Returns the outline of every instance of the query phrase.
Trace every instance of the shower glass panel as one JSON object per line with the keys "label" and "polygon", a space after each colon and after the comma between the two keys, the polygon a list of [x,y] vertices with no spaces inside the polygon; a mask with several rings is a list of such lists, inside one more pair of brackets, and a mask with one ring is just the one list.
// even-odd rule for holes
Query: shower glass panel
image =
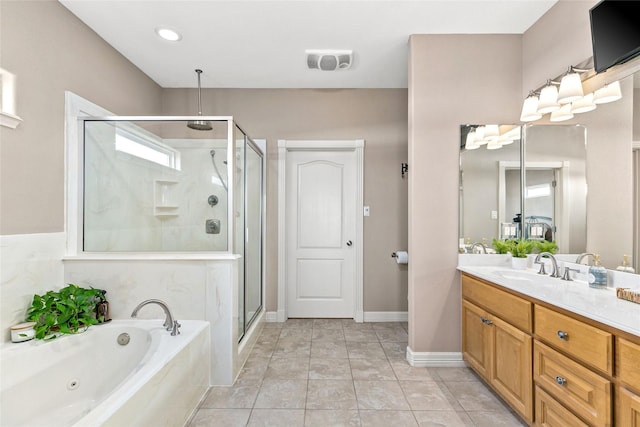
{"label": "shower glass panel", "polygon": [[246,222],[245,263],[245,318],[249,326],[259,311],[262,305],[262,214],[263,209],[262,202],[262,156],[259,149],[249,139],[246,151],[246,210],[245,214]]}
{"label": "shower glass panel", "polygon": [[[235,126],[234,130],[236,171],[235,175],[237,179],[234,186],[234,215],[236,223],[235,242],[237,253],[243,256],[238,261],[238,271],[239,283],[245,284],[245,267],[246,263],[245,248],[245,206],[244,202],[245,198],[245,162],[246,136],[239,127]],[[245,330],[244,301],[246,284],[238,288],[238,336],[240,341],[243,337]]]}
{"label": "shower glass panel", "polygon": [[154,121],[84,120],[84,207],[83,251],[88,252],[169,252],[192,251],[229,251],[227,211],[228,193],[226,189],[227,183],[236,179],[227,168],[228,134],[228,121],[212,121],[212,130],[200,131],[189,129],[186,121]]}

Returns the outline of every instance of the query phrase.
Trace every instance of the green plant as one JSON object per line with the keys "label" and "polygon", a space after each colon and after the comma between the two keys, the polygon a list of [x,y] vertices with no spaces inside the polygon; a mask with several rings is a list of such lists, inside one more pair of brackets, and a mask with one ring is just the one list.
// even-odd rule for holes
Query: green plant
{"label": "green plant", "polygon": [[496,250],[497,254],[506,254],[510,252],[511,244],[509,240],[499,240],[494,238],[492,241],[492,245],[495,250]]}
{"label": "green plant", "polygon": [[501,240],[493,239],[492,244],[498,254],[505,254],[510,253],[513,257],[520,258],[524,258],[533,251],[535,245],[534,241],[523,239],[505,240]]}
{"label": "green plant", "polygon": [[513,257],[518,258],[526,258],[528,254],[532,253],[535,245],[534,241],[523,239],[518,240],[511,240],[512,243],[510,251]]}
{"label": "green plant", "polygon": [[74,284],[70,284],[58,291],[49,291],[42,295],[34,295],[33,301],[27,312],[27,321],[36,321],[35,331],[37,339],[55,339],[59,334],[74,334],[94,324],[101,323],[105,319],[97,319],[95,314],[96,304],[105,301],[104,291],[92,288],[90,289],[82,288]]}
{"label": "green plant", "polygon": [[558,251],[558,247],[556,242],[554,241],[548,242],[550,241],[543,240],[541,241],[537,241],[535,245],[535,249],[537,253],[548,252],[554,254]]}

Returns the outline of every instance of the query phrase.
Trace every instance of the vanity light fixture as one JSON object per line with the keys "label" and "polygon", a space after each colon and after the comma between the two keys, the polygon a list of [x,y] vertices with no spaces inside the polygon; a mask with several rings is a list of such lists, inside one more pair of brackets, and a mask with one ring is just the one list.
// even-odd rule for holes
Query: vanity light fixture
{"label": "vanity light fixture", "polygon": [[580,99],[584,96],[582,85],[582,81],[579,73],[587,72],[590,69],[582,69],[571,66],[569,66],[566,74],[562,77],[558,94],[558,101],[560,104],[564,104],[576,101]]}
{"label": "vanity light fixture", "polygon": [[493,150],[498,149],[502,147],[502,145],[497,139],[495,140],[491,140],[487,145],[487,150]]}
{"label": "vanity light fixture", "polygon": [[480,146],[480,145],[484,145],[488,143],[488,141],[484,138],[485,132],[485,126],[480,126],[476,128],[475,133],[475,143]]}
{"label": "vanity light fixture", "polygon": [[494,125],[488,124],[489,125],[485,125],[484,132],[484,140],[488,142],[489,143],[492,141],[496,141],[498,140],[500,135],[498,125]]}
{"label": "vanity light fixture", "polygon": [[596,109],[596,105],[594,102],[594,93],[590,93],[585,95],[582,99],[575,101],[571,104],[571,110],[573,114],[588,112]]}
{"label": "vanity light fixture", "polygon": [[551,113],[549,120],[552,122],[557,122],[569,120],[573,118],[574,116],[571,109],[571,104],[565,104],[558,110]]}
{"label": "vanity light fixture", "polygon": [[176,31],[166,27],[158,27],[154,30],[158,35],[160,37],[165,40],[175,42],[181,40],[182,38],[181,34]]}
{"label": "vanity light fixture", "polygon": [[519,140],[520,138],[520,126],[516,126],[504,131],[500,136],[499,140],[498,140],[502,146],[508,145],[513,143],[515,140]]}
{"label": "vanity light fixture", "polygon": [[554,83],[550,80],[547,80],[546,86],[540,91],[540,93],[537,112],[541,114],[549,113],[557,110],[560,108],[560,104],[558,102],[558,89]]}
{"label": "vanity light fixture", "polygon": [[537,95],[532,91],[524,101],[522,110],[520,120],[524,122],[528,122],[537,120],[541,118],[542,114],[538,112],[538,106],[539,100]]}
{"label": "vanity light fixture", "polygon": [[602,104],[616,101],[622,98],[621,90],[619,81],[618,81],[608,84],[601,88],[595,91],[593,103],[597,104]]}
{"label": "vanity light fixture", "polygon": [[471,130],[466,136],[465,149],[470,150],[476,149],[480,147],[480,145],[475,142],[475,139],[476,135],[475,130]]}

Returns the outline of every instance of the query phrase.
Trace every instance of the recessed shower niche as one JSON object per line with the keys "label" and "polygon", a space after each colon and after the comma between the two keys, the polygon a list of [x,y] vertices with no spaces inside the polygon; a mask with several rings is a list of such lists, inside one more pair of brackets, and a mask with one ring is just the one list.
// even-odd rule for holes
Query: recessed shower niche
{"label": "recessed shower niche", "polygon": [[170,180],[154,180],[154,214],[157,218],[177,216],[179,211],[179,207],[177,204],[177,196],[176,191],[178,181]]}

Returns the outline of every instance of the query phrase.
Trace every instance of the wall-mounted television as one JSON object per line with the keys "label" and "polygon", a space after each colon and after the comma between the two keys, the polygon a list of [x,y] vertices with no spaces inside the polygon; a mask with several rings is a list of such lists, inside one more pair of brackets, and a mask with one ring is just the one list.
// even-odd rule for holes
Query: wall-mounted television
{"label": "wall-mounted television", "polygon": [[635,1],[604,0],[590,9],[590,17],[594,64],[595,72],[602,72],[613,66],[627,61],[640,54],[640,23],[638,11],[639,2]]}

